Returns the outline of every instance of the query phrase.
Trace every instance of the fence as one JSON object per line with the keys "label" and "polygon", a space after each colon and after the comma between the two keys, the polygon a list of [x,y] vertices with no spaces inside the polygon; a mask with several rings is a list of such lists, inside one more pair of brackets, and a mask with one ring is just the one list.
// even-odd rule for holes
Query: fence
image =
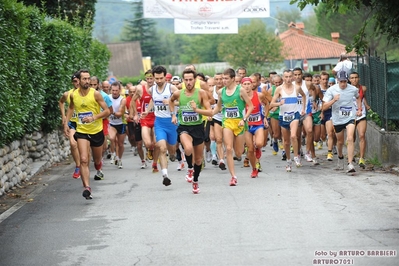
{"label": "fence", "polygon": [[392,130],[399,131],[399,62],[387,62],[386,55],[382,58],[377,56],[378,55],[372,56],[369,54],[363,57],[357,57],[357,66],[360,77],[360,83],[367,87],[366,98],[373,111],[376,112],[381,120],[380,126],[385,128],[387,130]]}

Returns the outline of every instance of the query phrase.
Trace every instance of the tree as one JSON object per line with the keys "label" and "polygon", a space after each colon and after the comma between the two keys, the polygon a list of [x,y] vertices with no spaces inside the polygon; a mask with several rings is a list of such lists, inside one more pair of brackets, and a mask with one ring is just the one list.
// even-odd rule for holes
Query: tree
{"label": "tree", "polygon": [[297,9],[292,8],[288,11],[278,11],[276,15],[276,21],[277,19],[276,26],[278,30],[280,34],[281,33],[287,30],[288,30],[288,24],[291,22],[299,22],[301,19],[301,14],[299,10]]}
{"label": "tree", "polygon": [[289,4],[293,4],[297,3],[298,7],[302,10],[308,5],[317,5],[321,3],[325,4],[328,10],[335,13],[346,13],[351,10],[356,10],[358,15],[361,8],[366,7],[368,11],[366,14],[366,18],[362,22],[359,30],[350,43],[346,48],[347,51],[355,50],[358,54],[364,54],[367,50],[368,43],[366,40],[366,27],[371,21],[375,21],[374,30],[371,36],[376,38],[380,36],[386,36],[389,41],[395,43],[399,42],[399,9],[396,2],[391,0],[291,0]]}
{"label": "tree", "polygon": [[165,55],[164,50],[159,49],[160,45],[160,39],[157,33],[155,25],[156,25],[155,21],[151,19],[145,19],[143,16],[143,4],[142,0],[136,2],[132,2],[132,9],[134,14],[134,18],[132,20],[128,20],[127,23],[124,27],[121,37],[122,41],[139,41],[141,48],[143,56],[151,56],[153,64],[159,64],[160,58]]}
{"label": "tree", "polygon": [[46,14],[51,17],[56,17],[70,21],[77,21],[79,26],[88,26],[86,21],[88,17],[91,22],[91,26],[93,23],[92,19],[95,15],[95,5],[98,0],[62,0],[54,1],[32,0],[20,0],[26,5],[33,5],[43,9]]}
{"label": "tree", "polygon": [[260,68],[272,63],[282,62],[283,58],[281,53],[283,45],[279,38],[272,33],[266,30],[266,25],[260,20],[252,20],[250,24],[244,25],[239,28],[238,34],[230,35],[226,36],[218,46],[218,55],[234,67],[243,66],[243,67],[254,66]]}
{"label": "tree", "polygon": [[[358,25],[361,25],[366,19],[370,9],[362,5],[359,10],[350,10],[344,14],[331,12],[325,4],[320,4],[315,10],[318,22],[317,31],[317,35],[326,38],[330,38],[331,32],[340,32],[340,41],[347,45],[351,43],[353,36],[355,36],[358,30]],[[374,33],[375,23],[374,19],[371,19],[365,28],[365,40],[368,44],[368,50],[373,54],[381,54],[385,52],[389,53],[396,47],[392,44],[388,44],[386,36],[379,36]]]}

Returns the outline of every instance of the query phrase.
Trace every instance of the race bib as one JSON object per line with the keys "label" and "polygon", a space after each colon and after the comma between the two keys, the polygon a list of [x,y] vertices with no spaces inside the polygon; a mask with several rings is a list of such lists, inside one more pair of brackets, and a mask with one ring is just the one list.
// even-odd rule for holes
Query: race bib
{"label": "race bib", "polygon": [[294,120],[295,116],[295,112],[285,112],[283,116],[283,121],[288,122],[290,122]]}
{"label": "race bib", "polygon": [[83,118],[87,117],[91,117],[93,116],[93,112],[85,112],[81,113],[78,113],[78,123],[81,124],[86,124],[86,122],[85,122],[81,121],[84,119]]}
{"label": "race bib", "polygon": [[248,122],[257,122],[261,121],[261,114],[259,113],[255,113],[257,114],[250,114],[250,116],[248,118]]}
{"label": "race bib", "polygon": [[164,101],[154,101],[155,107],[157,111],[165,111],[167,110],[167,106],[162,102]]}
{"label": "race bib", "polygon": [[195,112],[186,111],[182,111],[182,121],[187,122],[194,122],[199,121],[199,114]]}
{"label": "race bib", "polygon": [[302,96],[301,96],[296,99],[298,99],[297,102],[298,105],[302,105]]}
{"label": "race bib", "polygon": [[228,118],[238,118],[240,117],[238,107],[226,107],[225,112],[225,117]]}
{"label": "race bib", "polygon": [[352,107],[340,107],[339,110],[339,115],[342,117],[351,117],[352,115]]}

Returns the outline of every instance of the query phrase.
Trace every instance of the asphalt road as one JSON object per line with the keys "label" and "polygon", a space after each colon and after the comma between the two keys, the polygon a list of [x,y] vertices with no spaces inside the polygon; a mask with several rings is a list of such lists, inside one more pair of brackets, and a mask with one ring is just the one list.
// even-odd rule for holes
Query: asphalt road
{"label": "asphalt road", "polygon": [[238,187],[229,187],[230,174],[208,164],[200,175],[200,194],[194,195],[191,191],[191,185],[184,180],[185,172],[176,171],[177,162],[169,163],[169,175],[172,181],[172,186],[163,187],[161,173],[153,174],[150,168],[139,170],[139,160],[126,147],[123,170],[106,161],[104,166],[105,180],[94,182],[92,170],[91,178],[94,200],[86,200],[82,197],[81,181],[72,179],[73,166],[66,164],[55,166],[40,175],[35,188],[15,206],[7,211],[7,217],[0,218],[0,265],[214,265],[371,265],[399,265],[399,176],[378,171],[359,171],[355,177],[333,170],[336,162],[324,161],[326,150],[317,150],[322,165],[314,166],[304,161],[302,168],[294,168],[291,173],[285,172],[285,162],[278,156],[271,155],[271,150],[269,146],[261,159],[263,170],[256,179],[250,179],[250,168],[241,168],[242,162],[235,162],[238,175]]}

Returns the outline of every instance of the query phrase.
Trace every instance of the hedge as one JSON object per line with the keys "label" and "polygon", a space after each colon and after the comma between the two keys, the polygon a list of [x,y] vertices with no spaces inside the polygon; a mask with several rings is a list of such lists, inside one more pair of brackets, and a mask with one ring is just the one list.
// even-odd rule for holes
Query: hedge
{"label": "hedge", "polygon": [[88,69],[91,74],[103,79],[107,78],[107,71],[110,53],[106,46],[91,37],[91,32],[84,28],[76,27],[65,21],[49,18],[35,7],[27,7],[15,0],[1,0],[0,5],[0,30],[1,34],[0,43],[2,50],[0,57],[0,147],[22,137],[25,134],[40,130],[50,132],[57,128],[61,123],[58,101],[63,92],[71,88],[71,75],[76,71],[82,68]]}

